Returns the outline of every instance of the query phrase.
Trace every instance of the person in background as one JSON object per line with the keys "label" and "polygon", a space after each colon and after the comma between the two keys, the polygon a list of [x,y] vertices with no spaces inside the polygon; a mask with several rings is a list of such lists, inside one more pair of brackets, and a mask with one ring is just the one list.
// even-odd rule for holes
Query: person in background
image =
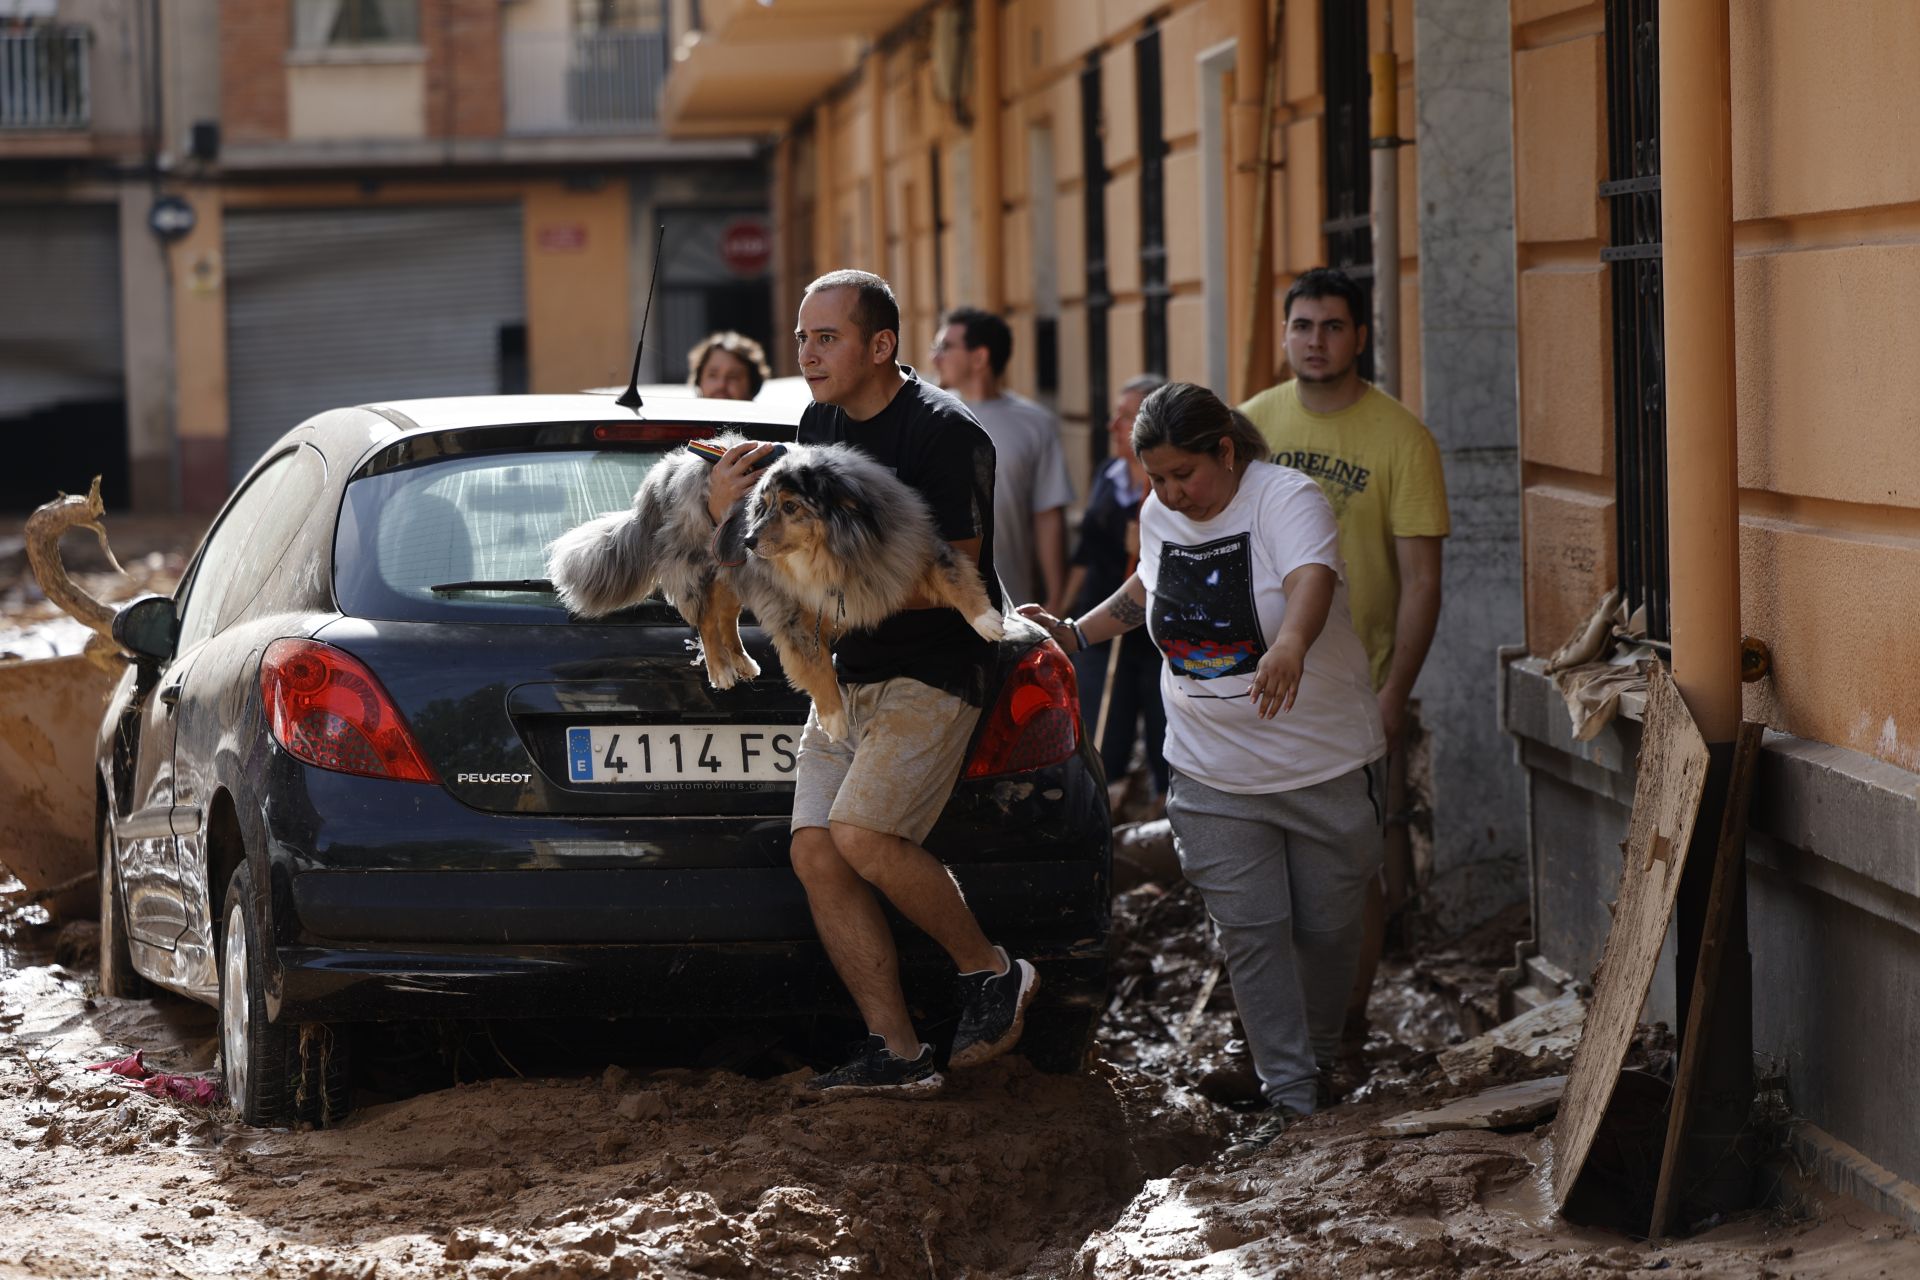
{"label": "person in background", "polygon": [[1075,498],[1061,447],[1058,419],[1045,408],[1004,388],[1002,381],[1012,350],[1012,333],[1004,319],[974,307],[959,307],[945,314],[930,354],[941,385],[961,398],[993,440],[997,459],[995,497],[996,561],[1011,603],[1039,602],[1056,612],[1066,607],[1066,509]]}
{"label": "person in background", "polygon": [[1415,414],[1390,395],[1360,377],[1357,363],[1369,339],[1365,294],[1351,277],[1337,269],[1315,268],[1296,278],[1285,296],[1285,350],[1295,378],[1252,397],[1241,409],[1260,430],[1276,461],[1313,477],[1327,497],[1338,523],[1341,554],[1348,566],[1354,627],[1368,650],[1371,677],[1390,750],[1386,801],[1388,820],[1384,876],[1369,889],[1363,954],[1347,1014],[1346,1050],[1357,1057],[1367,1037],[1366,1008],[1384,941],[1387,916],[1405,906],[1412,882],[1411,852],[1405,811],[1407,704],[1434,635],[1441,606],[1442,544],[1451,527],[1440,453],[1431,433]]}
{"label": "person in background", "polygon": [[1066,649],[1088,649],[1145,624],[1166,661],[1160,681],[1168,720],[1166,754],[1172,770],[1167,808],[1183,873],[1200,890],[1218,935],[1269,1113],[1228,1155],[1256,1152],[1321,1104],[1321,1072],[1337,1052],[1347,996],[1353,985],[1366,887],[1380,865],[1383,732],[1365,650],[1350,622],[1334,513],[1316,484],[1296,470],[1268,464],[1266,445],[1253,425],[1201,386],[1174,382],[1148,395],[1138,409],[1132,439],[1153,491],[1142,507],[1139,568],[1108,600],[1084,617],[1061,619],[1030,606],[1021,610]]}
{"label": "person in background", "polygon": [[[1079,528],[1065,590],[1069,610],[1076,615],[1092,612],[1132,575],[1139,552],[1138,517],[1149,483],[1132,446],[1131,434],[1141,401],[1166,382],[1158,374],[1141,374],[1123,384],[1108,426],[1110,456],[1096,475]],[[1127,634],[1118,644],[1072,654],[1086,729],[1101,755],[1109,783],[1126,778],[1135,742],[1144,735],[1147,763],[1153,789],[1150,809],[1164,799],[1169,778],[1164,750],[1166,717],[1160,694],[1160,656],[1145,630]]]}
{"label": "person in background", "polygon": [[772,373],[763,349],[754,339],[733,331],[722,331],[711,334],[694,347],[688,356],[689,382],[701,398],[753,400]]}

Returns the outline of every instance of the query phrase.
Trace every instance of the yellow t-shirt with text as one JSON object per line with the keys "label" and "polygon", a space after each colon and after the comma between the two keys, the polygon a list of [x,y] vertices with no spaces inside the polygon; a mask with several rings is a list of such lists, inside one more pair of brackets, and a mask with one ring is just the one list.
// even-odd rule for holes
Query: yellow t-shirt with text
{"label": "yellow t-shirt with text", "polygon": [[1390,673],[1400,584],[1395,537],[1447,536],[1450,522],[1440,455],[1432,434],[1414,414],[1393,397],[1371,385],[1356,403],[1334,414],[1313,413],[1300,402],[1296,381],[1288,381],[1254,396],[1240,408],[1260,430],[1279,464],[1300,470],[1318,483],[1335,513],[1354,627],[1367,649],[1376,690]]}

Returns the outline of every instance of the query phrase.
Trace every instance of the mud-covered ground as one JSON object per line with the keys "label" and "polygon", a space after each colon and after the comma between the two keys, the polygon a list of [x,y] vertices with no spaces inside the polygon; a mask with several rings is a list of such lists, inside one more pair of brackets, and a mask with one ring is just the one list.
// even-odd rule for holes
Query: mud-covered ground
{"label": "mud-covered ground", "polygon": [[[1496,1057],[1485,1079],[1450,1084],[1434,1064],[1435,1050],[1484,1030],[1495,1019],[1494,978],[1525,922],[1509,916],[1450,946],[1423,942],[1381,968],[1365,1053],[1342,1074],[1348,1096],[1245,1163],[1223,1162],[1219,1149],[1259,1118],[1209,1103],[1196,1088],[1208,1071],[1231,1064],[1232,996],[1195,893],[1177,883],[1132,887],[1115,901],[1115,991],[1092,1071],[1077,1077],[1040,1076],[1017,1057],[958,1075],[934,1101],[816,1103],[796,1090],[822,1043],[783,1029],[730,1037],[721,1029],[466,1024],[362,1040],[357,1111],[338,1129],[249,1130],[224,1109],[164,1100],[87,1066],[139,1050],[153,1069],[210,1076],[217,1068],[213,1012],[175,997],[125,1001],[98,996],[90,925],[53,923],[0,874],[0,1277],[517,1277],[926,1277],[1575,1276],[1676,1271],[1705,1276],[1920,1276],[1920,1245],[1884,1216],[1802,1192],[1677,1243],[1649,1243],[1556,1219],[1546,1207],[1547,1128],[1386,1139],[1372,1132],[1383,1119],[1494,1083],[1564,1071],[1565,1059]],[[27,658],[76,649],[81,638],[16,574],[18,550],[0,544],[0,652]],[[115,532],[132,579],[111,579],[68,537],[83,583],[108,599],[169,587],[183,560],[163,528],[146,544]]]}
{"label": "mud-covered ground", "polygon": [[[514,1028],[472,1028],[391,1058],[345,1126],[303,1132],[248,1130],[223,1110],[161,1100],[86,1066],[139,1048],[157,1070],[215,1071],[212,1012],[173,997],[128,1001],[97,996],[87,926],[53,927],[31,906],[0,916],[0,1277],[908,1277],[1574,1276],[1669,1271],[1738,1276],[1920,1275],[1920,1248],[1901,1227],[1850,1202],[1764,1209],[1678,1244],[1652,1245],[1554,1220],[1545,1203],[1546,1130],[1379,1138],[1371,1127],[1396,1113],[1466,1091],[1432,1069],[1432,1050],[1463,1033],[1456,1005],[1489,997],[1493,969],[1468,946],[1389,964],[1378,989],[1368,1083],[1252,1160],[1228,1165],[1215,1153],[1249,1117],[1208,1104],[1188,1086],[1221,1057],[1232,1030],[1225,982],[1194,1015],[1213,957],[1197,906],[1185,892],[1140,889],[1119,900],[1121,987],[1137,977],[1102,1031],[1102,1063],[1083,1077],[1042,1077],[1017,1058],[959,1075],[936,1101],[812,1103],[800,1095],[792,1045],[756,1043],[735,1070],[659,1066],[677,1046],[629,1036],[563,1044]],[[1552,1057],[1496,1064],[1502,1080],[1563,1070]]]}

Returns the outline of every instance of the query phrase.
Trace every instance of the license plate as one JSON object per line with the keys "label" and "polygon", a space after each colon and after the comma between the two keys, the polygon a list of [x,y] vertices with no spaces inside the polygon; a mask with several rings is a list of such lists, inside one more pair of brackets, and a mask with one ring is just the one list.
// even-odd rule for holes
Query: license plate
{"label": "license plate", "polygon": [[801,727],[790,725],[631,726],[568,727],[567,736],[569,781],[578,784],[690,783],[791,780],[794,773]]}

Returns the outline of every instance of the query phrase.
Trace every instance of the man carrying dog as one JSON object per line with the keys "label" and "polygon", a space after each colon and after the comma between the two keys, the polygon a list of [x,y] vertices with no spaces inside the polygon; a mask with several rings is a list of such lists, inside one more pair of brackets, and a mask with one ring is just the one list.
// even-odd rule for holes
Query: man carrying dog
{"label": "man carrying dog", "polygon": [[[880,897],[946,949],[959,971],[962,1009],[948,1061],[956,1068],[983,1064],[1016,1044],[1039,980],[1034,967],[988,942],[948,869],[921,846],[950,795],[985,696],[984,676],[991,649],[957,612],[919,600],[873,629],[846,633],[835,646],[835,666],[844,691],[849,729],[845,741],[829,740],[811,710],[802,737],[795,785],[791,854],[827,954],[867,1023],[868,1043],[852,1059],[809,1082],[821,1095],[925,1095],[941,1087],[932,1048],[918,1039],[901,986],[897,950]],[[887,282],[867,272],[841,269],[814,280],[801,299],[795,335],[800,369],[814,398],[798,425],[799,444],[852,444],[891,469],[925,499],[943,536],[979,569],[993,604],[1002,609],[993,562],[994,446],[965,405],[898,362],[899,307]],[[717,524],[751,488],[770,445],[737,446],[714,465],[708,507]]]}

